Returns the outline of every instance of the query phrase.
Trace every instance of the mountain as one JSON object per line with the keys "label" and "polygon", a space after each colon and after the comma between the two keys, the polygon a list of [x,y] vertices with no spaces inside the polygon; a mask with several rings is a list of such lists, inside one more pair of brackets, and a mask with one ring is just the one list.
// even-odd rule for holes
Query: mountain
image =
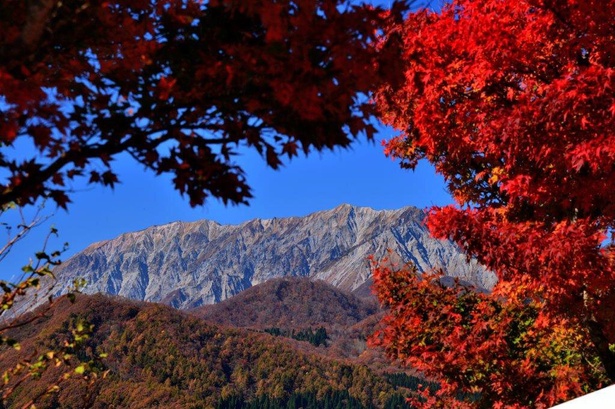
{"label": "mountain", "polygon": [[216,304],[203,306],[187,311],[193,315],[213,324],[264,331],[276,335],[293,339],[306,340],[316,346],[323,345],[327,347],[314,349],[312,353],[339,358],[349,358],[373,368],[395,371],[399,369],[390,364],[380,349],[367,349],[367,340],[376,330],[384,313],[378,306],[373,295],[367,299],[359,297],[352,293],[335,287],[320,280],[310,280],[304,277],[286,277],[272,279],[264,283],[256,285],[235,296]]}
{"label": "mountain", "polygon": [[363,300],[346,291],[337,288],[320,280],[313,281],[303,277],[286,277],[272,279],[266,282],[252,287],[235,296],[214,305],[205,305],[189,312],[209,322],[237,327],[246,327],[260,329],[275,327],[286,329],[302,329],[314,327],[349,327],[377,313],[379,309],[374,301]]}
{"label": "mountain", "polygon": [[421,210],[411,207],[395,210],[376,211],[370,208],[342,205],[334,209],[315,213],[302,217],[278,218],[266,220],[256,219],[237,225],[222,225],[212,221],[176,222],[122,235],[114,239],[93,244],[68,260],[54,271],[58,281],[54,290],[56,295],[66,292],[76,278],[84,278],[88,284],[84,292],[118,295],[133,299],[165,303],[180,309],[192,308],[225,300],[255,285],[276,277],[299,276],[324,281],[347,291],[360,290],[364,295],[370,272],[366,258],[373,254],[378,258],[386,255],[387,248],[400,256],[403,262],[414,262],[422,271],[441,266],[451,274],[482,288],[491,288],[496,277],[473,261],[469,263],[453,243],[432,239],[423,223],[425,215]]}
{"label": "mountain", "polygon": [[[71,338],[71,328],[83,319],[95,326],[83,349],[75,351],[73,360],[88,362],[94,354],[107,354],[100,363],[108,375],[89,386],[74,376],[62,382],[61,367],[49,366],[40,379],[26,378],[0,407],[19,408],[59,379],[62,386],[59,394],[42,398],[37,407],[88,408],[288,408],[292,407],[315,408],[401,408],[404,396],[416,389],[417,379],[397,370],[393,379],[390,373],[379,372],[352,360],[336,358],[314,353],[316,348],[307,343],[252,330],[227,328],[211,324],[165,305],[132,301],[118,297],[78,295],[75,303],[69,303],[66,297],[60,298],[49,312],[25,326],[18,327],[5,334],[19,341],[22,350],[0,349],[0,372],[17,365],[18,359],[31,359],[48,350],[59,350],[66,340]],[[401,375],[405,380],[405,388],[399,388],[396,381]],[[5,386],[13,386],[19,376]]]}

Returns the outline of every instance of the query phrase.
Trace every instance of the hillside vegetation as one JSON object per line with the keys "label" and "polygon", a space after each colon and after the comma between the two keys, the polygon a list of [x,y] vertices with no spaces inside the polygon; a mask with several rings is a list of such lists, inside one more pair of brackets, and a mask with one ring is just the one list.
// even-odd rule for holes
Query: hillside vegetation
{"label": "hillside vegetation", "polygon": [[[137,302],[99,295],[90,296],[80,295],[74,305],[61,298],[48,317],[11,334],[22,343],[21,356],[32,354],[34,350],[61,343],[68,335],[69,322],[84,318],[95,325],[86,349],[77,354],[84,360],[93,354],[109,354],[102,362],[108,372],[106,377],[95,384],[95,388],[86,388],[76,380],[67,380],[59,394],[44,399],[39,407],[76,408],[86,406],[94,408],[157,408],[290,407],[298,403],[308,407],[394,407],[403,401],[402,394],[383,374],[378,374],[364,365],[311,353],[309,343],[272,336],[263,332],[217,326],[163,305]],[[20,407],[54,379],[57,374],[52,367],[43,376],[42,381],[23,383],[7,403],[9,407]],[[18,352],[6,349],[0,356],[3,368],[16,362]],[[307,348],[297,348],[296,344],[307,344]]]}

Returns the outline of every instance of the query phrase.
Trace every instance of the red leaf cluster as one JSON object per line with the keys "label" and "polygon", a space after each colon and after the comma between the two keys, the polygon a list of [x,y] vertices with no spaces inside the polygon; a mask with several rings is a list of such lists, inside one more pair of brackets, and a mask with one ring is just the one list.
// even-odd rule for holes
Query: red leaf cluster
{"label": "red leaf cluster", "polygon": [[608,23],[615,12],[615,2],[567,1],[483,1],[456,1],[439,14],[423,12],[411,15],[400,28],[403,43],[402,71],[408,80],[397,86],[388,85],[380,89],[377,98],[383,118],[402,132],[386,144],[386,152],[411,167],[422,158],[430,160],[445,177],[451,191],[462,208],[433,209],[429,224],[436,236],[453,238],[467,250],[506,279],[522,274],[534,276],[565,294],[580,286],[595,287],[594,282],[614,279],[610,247],[601,246],[605,232],[615,224],[615,118],[611,111],[615,98],[614,92],[615,44],[610,40],[615,33],[615,26]]}
{"label": "red leaf cluster", "polygon": [[373,46],[376,35],[393,16],[379,8],[346,5],[336,0],[271,1],[267,0],[195,1],[131,1],[39,0],[31,2],[7,0],[0,3],[0,140],[3,146],[34,146],[33,153],[24,149],[16,154],[5,148],[0,153],[0,167],[7,176],[0,184],[1,203],[29,204],[42,197],[52,197],[63,207],[67,201],[57,191],[68,193],[57,174],[89,175],[89,182],[112,186],[117,180],[111,161],[123,151],[156,173],[171,173],[177,190],[188,196],[192,205],[199,205],[210,195],[232,203],[246,203],[251,195],[242,170],[232,157],[250,148],[256,149],[273,169],[281,166],[283,157],[293,157],[297,152],[347,147],[360,133],[373,137],[373,107],[366,97],[374,86],[385,80],[379,69],[382,51]]}
{"label": "red leaf cluster", "polygon": [[371,339],[372,344],[384,347],[388,355],[406,365],[423,372],[428,378],[441,386],[437,391],[425,387],[424,394],[410,398],[414,407],[498,407],[502,408],[549,407],[558,402],[570,399],[600,386],[605,380],[587,330],[583,328],[578,319],[562,317],[549,311],[542,300],[528,298],[522,282],[507,291],[507,297],[480,292],[457,282],[447,283],[441,272],[420,275],[414,266],[396,266],[385,260],[372,264],[374,284],[381,302],[389,311],[383,321],[385,327]]}

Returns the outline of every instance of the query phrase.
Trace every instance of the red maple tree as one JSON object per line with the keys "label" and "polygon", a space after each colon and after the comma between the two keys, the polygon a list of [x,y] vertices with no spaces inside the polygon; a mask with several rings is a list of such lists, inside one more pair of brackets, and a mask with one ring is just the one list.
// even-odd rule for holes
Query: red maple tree
{"label": "red maple tree", "polygon": [[[252,195],[241,168],[232,158],[243,148],[256,149],[273,169],[279,167],[282,159],[302,152],[348,146],[360,133],[373,137],[372,107],[365,95],[383,79],[376,49],[370,45],[391,15],[379,8],[351,5],[335,0],[264,1],[260,0],[168,1],[35,0],[30,2],[7,0],[0,2],[0,154],[0,206],[13,202],[21,206],[48,196],[63,208],[70,201],[67,180],[84,176],[89,182],[113,186],[118,180],[111,163],[116,155],[125,152],[156,174],[171,173],[176,189],[188,196],[192,205],[202,204],[208,195],[233,203],[245,203]],[[18,147],[16,155],[9,147]]]}
{"label": "red maple tree", "polygon": [[[439,13],[424,11],[411,14],[388,37],[383,46],[401,49],[398,78],[380,88],[376,97],[383,120],[401,132],[386,144],[386,153],[412,169],[420,159],[428,159],[444,177],[458,205],[432,209],[427,222],[433,235],[455,240],[470,257],[474,257],[498,274],[500,281],[488,303],[504,300],[516,309],[539,304],[540,314],[554,328],[567,321],[591,346],[606,376],[615,381],[613,293],[615,286],[615,262],[612,239],[607,236],[615,226],[615,49],[615,1],[570,0],[566,1],[542,0],[499,1],[489,0],[455,0]],[[414,295],[386,301],[394,283],[385,281],[378,288],[387,303],[401,309]],[[416,329],[400,317],[400,334],[389,333],[386,345]],[[484,317],[494,332],[499,331],[498,314]],[[574,389],[584,382],[570,375],[569,386]],[[393,356],[407,357],[408,350],[390,350]],[[570,395],[550,389],[557,401]],[[512,377],[518,380],[536,373],[529,370]],[[438,358],[450,363],[441,347]],[[482,345],[469,346],[472,355]],[[427,360],[424,368],[438,368]],[[407,279],[408,285],[423,285]]]}

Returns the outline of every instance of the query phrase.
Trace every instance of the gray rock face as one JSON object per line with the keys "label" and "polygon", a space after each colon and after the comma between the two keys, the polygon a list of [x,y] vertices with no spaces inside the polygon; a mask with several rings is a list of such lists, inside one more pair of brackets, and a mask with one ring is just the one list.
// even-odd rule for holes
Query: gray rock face
{"label": "gray rock face", "polygon": [[449,274],[484,288],[491,288],[496,281],[495,276],[474,262],[467,263],[463,254],[450,242],[437,240],[431,237],[423,224],[424,212],[412,207],[395,210],[376,211],[370,208],[342,205],[334,209],[305,216],[267,220],[255,219],[239,225],[223,225],[207,220],[189,223],[179,222],[126,234],[112,240],[96,243],[71,258],[54,271],[58,281],[55,287],[56,296],[66,291],[75,278],[84,278],[88,283],[83,292],[118,295],[133,299],[166,303],[182,309],[220,302],[252,286],[275,277],[300,276],[323,280],[344,290],[353,291],[370,279],[370,272],[366,258],[371,254],[381,258],[389,248],[403,260],[415,263],[421,271],[442,267]]}

